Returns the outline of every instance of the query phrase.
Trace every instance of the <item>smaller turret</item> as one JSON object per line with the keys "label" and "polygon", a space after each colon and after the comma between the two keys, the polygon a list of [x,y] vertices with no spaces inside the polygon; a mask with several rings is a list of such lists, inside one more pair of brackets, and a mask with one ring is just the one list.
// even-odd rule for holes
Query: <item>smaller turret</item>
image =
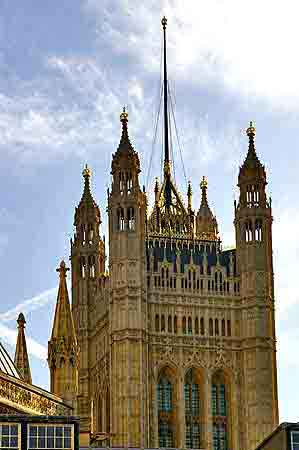
{"label": "smaller turret", "polygon": [[207,192],[208,184],[205,176],[204,175],[200,185],[202,192],[201,204],[196,217],[196,234],[199,239],[206,240],[216,241],[218,238],[218,227],[216,218],[213,214],[208,204],[207,196]]}
{"label": "smaller turret", "polygon": [[26,322],[23,313],[20,313],[17,320],[18,328],[18,332],[14,363],[17,368],[24,381],[31,384],[32,382],[31,374],[27,349],[25,334],[25,326]]}

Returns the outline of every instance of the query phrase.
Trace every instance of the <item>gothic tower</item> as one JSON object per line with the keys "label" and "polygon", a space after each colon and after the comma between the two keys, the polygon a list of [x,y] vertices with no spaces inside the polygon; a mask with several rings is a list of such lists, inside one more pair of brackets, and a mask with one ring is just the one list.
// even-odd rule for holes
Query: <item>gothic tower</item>
{"label": "gothic tower", "polygon": [[76,398],[78,387],[77,371],[78,359],[78,349],[73,320],[70,305],[66,280],[66,274],[69,269],[66,266],[64,261],[61,261],[60,266],[57,270],[59,273],[59,286],[56,306],[51,338],[48,344],[48,362],[50,370],[50,379],[51,391],[62,398],[75,408],[76,406]]}
{"label": "gothic tower", "polygon": [[272,254],[272,220],[271,201],[268,201],[266,193],[266,174],[265,169],[257,156],[255,148],[255,129],[251,121],[247,133],[249,140],[248,153],[239,173],[238,184],[240,191],[239,201],[235,208],[236,252],[238,276],[240,276],[242,309],[243,335],[243,357],[244,365],[243,369],[242,410],[243,420],[242,427],[249,450],[255,448],[260,441],[274,429],[278,422],[277,385],[276,374],[276,347],[274,313],[273,271]]}
{"label": "gothic tower", "polygon": [[112,190],[108,194],[109,234],[110,300],[110,310],[109,314],[111,347],[110,401],[111,407],[110,421],[113,446],[144,447],[148,445],[147,435],[148,425],[148,400],[146,392],[147,366],[147,313],[145,297],[145,233],[146,199],[145,195],[140,188],[139,181],[140,165],[138,155],[131,145],[128,134],[128,114],[124,110],[120,117],[122,125],[122,133],[120,143],[112,161]]}
{"label": "gothic tower", "polygon": [[20,313],[17,320],[18,328],[18,332],[16,348],[14,361],[17,368],[23,379],[27,382],[31,384],[32,382],[30,367],[27,349],[25,334],[25,326],[26,322],[23,313]]}
{"label": "gothic tower", "polygon": [[76,334],[80,351],[79,355],[78,378],[79,385],[77,411],[81,418],[80,429],[89,433],[91,427],[90,418],[90,411],[89,354],[90,350],[89,345],[89,317],[98,278],[105,270],[105,246],[103,241],[100,236],[100,231],[101,217],[99,208],[92,196],[90,188],[90,184],[91,170],[86,166],[83,171],[84,187],[82,197],[78,206],[75,210],[74,224],[75,228],[75,233],[74,238],[71,242],[72,289],[72,312],[74,320]]}

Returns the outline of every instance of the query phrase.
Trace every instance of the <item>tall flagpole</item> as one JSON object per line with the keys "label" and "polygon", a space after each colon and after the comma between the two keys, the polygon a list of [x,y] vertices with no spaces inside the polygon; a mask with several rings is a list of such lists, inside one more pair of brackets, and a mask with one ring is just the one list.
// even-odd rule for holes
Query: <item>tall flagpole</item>
{"label": "tall flagpole", "polygon": [[164,93],[164,153],[165,151],[164,158],[164,175],[166,183],[165,188],[165,200],[166,208],[169,208],[171,203],[171,198],[170,175],[170,170],[169,147],[168,120],[168,94],[167,71],[166,44],[166,30],[167,20],[165,16],[164,16],[161,21],[163,29],[164,53],[164,65],[163,63],[164,71],[163,89]]}

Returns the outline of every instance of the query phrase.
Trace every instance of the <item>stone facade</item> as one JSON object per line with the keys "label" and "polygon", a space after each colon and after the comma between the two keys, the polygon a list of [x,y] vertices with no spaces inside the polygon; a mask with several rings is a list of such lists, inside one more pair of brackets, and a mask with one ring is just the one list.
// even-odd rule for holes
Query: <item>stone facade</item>
{"label": "stone facade", "polygon": [[[75,214],[75,235],[71,243],[72,287],[72,313],[79,351],[78,364],[72,367],[79,379],[73,403],[81,420],[80,429],[87,433],[106,435],[112,447],[167,447],[215,449],[252,450],[278,425],[277,385],[272,253],[272,221],[271,204],[266,195],[266,173],[256,154],[254,142],[255,129],[252,125],[248,128],[249,146],[247,156],[240,170],[238,182],[240,196],[235,208],[236,249],[222,250],[217,223],[208,205],[206,179],[201,182],[202,202],[197,214],[192,208],[192,189],[189,185],[186,206],[172,181],[170,162],[165,162],[163,182],[155,184],[155,200],[152,212],[148,214],[146,193],[139,188],[140,165],[138,155],[129,141],[127,125],[128,117],[126,112],[121,114],[122,134],[119,146],[112,160],[112,185],[108,193],[109,249],[109,271],[105,273],[105,242],[100,236],[101,215],[90,191],[90,170],[84,169],[84,193]],[[69,400],[70,391],[64,397]],[[63,398],[63,387],[59,393]]]}

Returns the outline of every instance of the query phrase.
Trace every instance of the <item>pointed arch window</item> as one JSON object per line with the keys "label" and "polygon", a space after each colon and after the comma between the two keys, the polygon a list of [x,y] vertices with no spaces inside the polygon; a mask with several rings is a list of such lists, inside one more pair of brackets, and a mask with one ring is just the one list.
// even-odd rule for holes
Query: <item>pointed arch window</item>
{"label": "pointed arch window", "polygon": [[93,255],[89,255],[88,260],[89,277],[92,278],[96,277],[95,276],[95,256]]}
{"label": "pointed arch window", "polygon": [[156,314],[155,319],[155,331],[158,332],[160,331],[159,316],[160,315]]}
{"label": "pointed arch window", "polygon": [[158,386],[158,411],[161,412],[168,413],[172,411],[173,407],[172,403],[173,392],[172,385],[167,376],[166,375],[162,375],[159,381]]}
{"label": "pointed arch window", "polygon": [[82,256],[80,258],[80,274],[83,279],[86,277],[86,263],[85,258],[86,257]]}
{"label": "pointed arch window", "polygon": [[172,333],[172,317],[170,314],[168,317],[168,332],[171,333]]}
{"label": "pointed arch window", "polygon": [[177,320],[177,316],[174,316],[174,333],[177,334],[178,329]]}
{"label": "pointed arch window", "polygon": [[212,336],[213,336],[213,321],[210,317],[209,322],[209,335]]}
{"label": "pointed arch window", "polygon": [[161,332],[165,332],[165,317],[163,314],[161,317]]}
{"label": "pointed arch window", "polygon": [[255,240],[258,241],[262,241],[262,221],[259,219],[257,219],[255,223]]}
{"label": "pointed arch window", "polygon": [[204,318],[202,317],[201,316],[200,323],[200,334],[202,335],[206,334],[205,333]]}
{"label": "pointed arch window", "polygon": [[190,317],[188,317],[188,333],[189,335],[192,334],[192,318]]}
{"label": "pointed arch window", "polygon": [[222,336],[225,336],[225,319],[222,319],[221,324],[221,332]]}
{"label": "pointed arch window", "polygon": [[117,213],[117,218],[118,230],[120,231],[124,231],[125,229],[125,220],[124,209],[121,207],[119,207]]}
{"label": "pointed arch window", "polygon": [[199,320],[197,316],[195,319],[195,334],[198,335],[199,333]]}
{"label": "pointed arch window", "polygon": [[185,410],[186,434],[186,448],[200,448],[200,405],[199,382],[198,378],[196,375],[196,371],[192,367],[187,373],[185,377],[184,388]]}
{"label": "pointed arch window", "polygon": [[184,316],[182,320],[182,330],[183,334],[186,334],[187,330],[187,328],[186,317]]}
{"label": "pointed arch window", "polygon": [[128,226],[128,230],[133,231],[135,230],[135,212],[133,207],[129,207],[127,211],[127,218]]}

